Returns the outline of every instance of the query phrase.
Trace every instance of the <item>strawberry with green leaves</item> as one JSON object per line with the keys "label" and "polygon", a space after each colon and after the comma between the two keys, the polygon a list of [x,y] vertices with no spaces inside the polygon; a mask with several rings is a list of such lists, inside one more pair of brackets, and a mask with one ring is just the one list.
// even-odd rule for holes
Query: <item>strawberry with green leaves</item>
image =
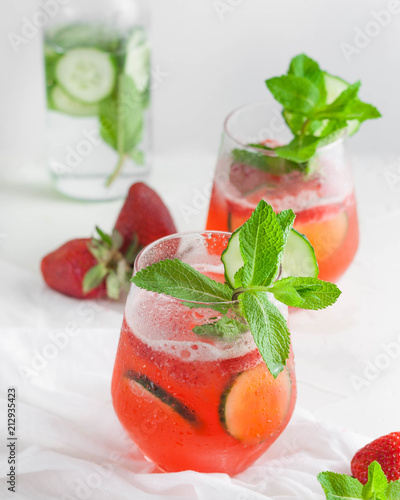
{"label": "strawberry with green leaves", "polygon": [[44,280],[49,287],[68,296],[80,299],[100,299],[105,298],[118,299],[122,291],[126,291],[132,271],[133,251],[124,257],[120,251],[122,239],[118,232],[114,231],[112,237],[104,233],[97,227],[99,238],[85,238],[70,240],[54,251],[44,257],[41,263],[41,269]]}
{"label": "strawberry with green leaves", "polygon": [[119,215],[111,236],[96,228],[98,238],[82,238],[69,241],[43,258],[41,265],[42,275],[47,285],[53,289],[66,295],[80,299],[94,299],[109,298],[117,301],[121,294],[129,289],[129,280],[132,274],[134,259],[141,248],[162,237],[176,232],[176,228],[172,218],[167,208],[157,193],[148,186],[140,182],[132,185]]}

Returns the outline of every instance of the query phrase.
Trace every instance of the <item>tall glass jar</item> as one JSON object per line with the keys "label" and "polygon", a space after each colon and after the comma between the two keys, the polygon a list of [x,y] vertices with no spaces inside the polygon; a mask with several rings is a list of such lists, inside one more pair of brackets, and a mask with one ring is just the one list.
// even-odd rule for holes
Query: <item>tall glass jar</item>
{"label": "tall glass jar", "polygon": [[207,230],[234,231],[248,219],[260,200],[265,199],[277,212],[291,208],[297,216],[293,227],[307,236],[314,248],[319,266],[319,278],[328,281],[336,281],[352,262],[358,246],[358,223],[353,183],[346,145],[347,135],[343,135],[333,142],[318,149],[305,170],[300,170],[297,165],[277,157],[273,151],[254,147],[249,145],[263,143],[272,147],[290,142],[291,135],[282,118],[279,105],[270,101],[260,101],[243,106],[232,112],[225,121],[221,145],[216,168],[207,224]]}
{"label": "tall glass jar", "polygon": [[[147,458],[151,460],[161,469],[169,472],[187,470],[236,474],[251,465],[280,435],[291,418],[296,400],[296,385],[292,353],[284,369],[275,380],[268,370],[248,329],[235,339],[229,341],[199,334],[193,329],[209,323],[221,313],[214,309],[223,305],[228,314],[242,321],[237,302],[219,303],[194,303],[147,291],[132,285],[127,302],[112,380],[112,392],[114,408],[122,425]],[[179,258],[215,280],[224,281],[224,272],[220,257],[228,242],[230,234],[221,232],[203,232],[168,236],[146,247],[136,258],[134,273],[160,260]],[[287,307],[271,298],[269,298],[287,318]]]}
{"label": "tall glass jar", "polygon": [[[46,148],[48,165],[57,189],[67,195],[78,199],[91,200],[113,199],[125,196],[130,185],[137,180],[142,180],[148,176],[150,168],[149,117],[150,93],[150,51],[147,31],[148,25],[148,14],[145,0],[70,0],[60,2],[52,14],[44,32],[44,51],[47,101],[47,121]],[[46,9],[47,3],[43,0],[41,8]]]}

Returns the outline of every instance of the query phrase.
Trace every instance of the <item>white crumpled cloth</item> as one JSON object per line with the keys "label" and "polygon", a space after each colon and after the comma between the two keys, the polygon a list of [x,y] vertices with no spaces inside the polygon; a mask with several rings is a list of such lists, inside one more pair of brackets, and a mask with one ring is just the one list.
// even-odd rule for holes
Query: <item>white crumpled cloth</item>
{"label": "white crumpled cloth", "polygon": [[298,408],[288,427],[275,444],[248,470],[232,478],[225,474],[206,474],[189,471],[177,473],[161,473],[147,461],[126,435],[113,411],[110,393],[110,384],[123,310],[122,304],[84,302],[64,297],[46,288],[40,278],[0,261],[1,330],[0,341],[0,373],[1,387],[0,430],[6,434],[6,387],[17,387],[17,413],[18,466],[17,494],[13,496],[6,489],[7,451],[5,437],[0,440],[0,498],[78,500],[82,499],[109,500],[214,499],[223,500],[290,499],[307,500],[324,498],[316,477],[319,472],[329,469],[348,474],[351,456],[366,440],[360,436],[315,420],[312,415]]}

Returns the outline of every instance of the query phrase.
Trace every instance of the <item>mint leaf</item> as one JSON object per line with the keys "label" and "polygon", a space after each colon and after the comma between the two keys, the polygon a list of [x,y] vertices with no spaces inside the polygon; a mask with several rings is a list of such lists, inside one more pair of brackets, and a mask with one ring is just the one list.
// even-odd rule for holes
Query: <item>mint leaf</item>
{"label": "mint leaf", "polygon": [[305,162],[314,156],[317,148],[321,138],[307,135],[299,135],[294,137],[294,138],[288,145],[276,148],[275,151],[277,155],[284,158],[292,161],[301,163]]}
{"label": "mint leaf", "polygon": [[239,235],[240,249],[244,264],[238,275],[241,286],[268,286],[273,280],[277,273],[283,252],[285,241],[284,235],[280,224],[272,207],[261,199],[249,220],[243,225]]}
{"label": "mint leaf", "polygon": [[396,480],[398,481],[393,481],[389,482],[386,492],[387,500],[399,500],[400,498],[400,480]]}
{"label": "mint leaf", "polygon": [[277,220],[281,227],[283,233],[284,239],[285,245],[290,232],[293,226],[294,221],[296,216],[293,211],[292,209],[288,209],[276,214],[276,216]]}
{"label": "mint leaf", "polygon": [[193,330],[196,334],[209,337],[218,338],[225,340],[234,340],[244,333],[249,330],[249,325],[242,323],[235,319],[224,316],[217,321],[213,323],[195,326]]}
{"label": "mint leaf", "polygon": [[[212,309],[223,312],[229,309],[229,304],[218,304],[232,301],[232,290],[228,285],[217,282],[209,278],[187,264],[177,259],[167,259],[156,263],[143,269],[134,275],[131,280],[135,285],[146,290],[165,294],[186,301],[213,303]],[[191,307],[205,307],[204,304],[190,304]]]}
{"label": "mint leaf", "polygon": [[363,499],[362,492],[363,485],[356,479],[343,474],[339,474],[332,472],[323,472],[318,474],[317,478],[321,485],[325,493],[328,500],[341,500],[347,499],[351,500],[358,499]]}
{"label": "mint leaf", "polygon": [[378,494],[382,499],[382,494],[384,495],[388,486],[388,482],[386,477],[380,465],[376,460],[369,465],[368,470],[368,482],[364,486],[362,492],[363,498],[367,499],[378,500]]}
{"label": "mint leaf", "polygon": [[305,309],[309,309],[316,310],[325,308],[331,305],[337,300],[341,293],[338,287],[332,283],[323,281],[316,278],[296,277],[288,277],[277,281],[267,290],[274,295],[276,299],[290,306],[299,307]]}
{"label": "mint leaf", "polygon": [[304,170],[304,166],[275,156],[271,156],[261,153],[253,152],[246,150],[234,149],[232,152],[232,156],[234,163],[237,163],[251,166],[274,175],[282,175],[294,170]]}
{"label": "mint leaf", "polygon": [[271,78],[265,81],[267,86],[277,101],[281,103],[285,109],[306,115],[310,114],[316,107],[320,99],[320,93],[317,86],[305,77],[290,75],[283,75],[285,76]]}
{"label": "mint leaf", "polygon": [[100,109],[99,113],[100,123],[100,133],[102,138],[114,149],[120,154],[129,153],[140,141],[142,137],[143,121],[143,112],[140,100],[138,97],[140,94],[137,90],[131,77],[126,74],[120,74],[118,78],[118,84],[116,92],[111,96],[100,103]]}
{"label": "mint leaf", "polygon": [[290,342],[290,335],[285,319],[279,311],[268,299],[268,295],[264,292],[249,291],[241,294],[240,299],[244,315],[250,327],[255,343],[271,374],[276,378],[283,369],[289,356]]}
{"label": "mint leaf", "polygon": [[324,103],[326,99],[326,91],[324,79],[324,74],[320,68],[317,62],[312,59],[304,54],[299,54],[301,55],[296,56],[291,60],[289,68],[288,73],[289,74],[306,78],[312,82],[318,89],[320,94],[320,98],[319,103]]}

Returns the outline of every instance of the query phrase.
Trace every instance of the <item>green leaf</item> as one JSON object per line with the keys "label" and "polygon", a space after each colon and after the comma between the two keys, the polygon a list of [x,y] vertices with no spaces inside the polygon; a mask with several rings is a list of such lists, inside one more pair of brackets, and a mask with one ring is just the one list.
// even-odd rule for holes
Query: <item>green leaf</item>
{"label": "green leaf", "polygon": [[295,136],[294,138],[288,145],[276,148],[275,152],[279,156],[287,159],[296,162],[302,163],[307,161],[314,156],[315,153],[320,141],[319,137],[310,136],[306,135],[307,136]]}
{"label": "green leaf", "polygon": [[104,264],[98,264],[93,267],[87,271],[84,277],[82,287],[83,291],[85,294],[96,288],[100,286],[108,272],[108,270]]}
{"label": "green leaf", "polygon": [[350,500],[359,499],[363,499],[362,492],[363,485],[356,479],[343,474],[339,474],[332,472],[322,472],[317,477],[325,493],[328,500],[342,500],[346,499]]}
{"label": "green leaf", "polygon": [[239,235],[240,249],[244,264],[240,275],[242,286],[246,287],[251,286],[268,286],[273,280],[277,273],[282,256],[285,242],[284,235],[280,224],[272,207],[261,199],[249,220],[243,225]]}
{"label": "green leaf", "polygon": [[110,273],[109,273],[106,279],[106,284],[107,294],[109,298],[116,300],[118,300],[120,295],[121,289],[121,284],[122,286],[120,279],[116,273],[112,272]]}
{"label": "green leaf", "polygon": [[312,114],[320,99],[320,93],[318,87],[305,77],[290,75],[283,75],[285,76],[271,78],[266,81],[267,86],[277,101],[281,103],[287,110],[306,115]]}
{"label": "green leaf", "polygon": [[[232,289],[227,285],[212,280],[187,264],[177,259],[166,259],[166,260],[155,263],[145,268],[134,275],[131,280],[135,285],[141,288],[158,293],[162,293],[186,301],[213,303],[212,309],[219,311],[226,311],[230,306],[226,304],[218,304],[232,301]],[[204,304],[195,305],[191,304],[192,307],[205,307]]]}
{"label": "green leaf", "polygon": [[326,99],[326,90],[325,86],[324,73],[320,68],[317,62],[312,59],[305,54],[301,54],[296,56],[291,60],[289,68],[288,73],[295,76],[305,77],[309,80],[318,88],[320,95],[319,103],[324,103]]}
{"label": "green leaf", "polygon": [[296,277],[288,277],[277,281],[270,287],[268,288],[268,292],[273,293],[276,299],[290,306],[299,307],[305,309],[309,309],[316,310],[325,308],[333,304],[337,300],[341,293],[338,287],[332,283],[323,281],[316,278]]}
{"label": "green leaf", "polygon": [[396,480],[398,481],[393,481],[389,482],[386,492],[387,500],[399,500],[400,498],[400,480]]}
{"label": "green leaf", "polygon": [[121,234],[118,230],[114,228],[112,232],[111,240],[112,244],[112,248],[117,249],[117,250],[121,248],[123,244],[124,240],[122,235]]}
{"label": "green leaf", "polygon": [[380,495],[380,499],[385,494],[388,484],[387,479],[380,465],[376,460],[369,465],[368,470],[368,482],[364,486],[362,492],[363,498],[367,499],[378,500],[377,495]]}
{"label": "green leaf", "polygon": [[138,145],[142,138],[143,122],[143,111],[140,99],[140,94],[137,90],[131,77],[126,74],[120,74],[118,78],[118,84],[117,91],[111,96],[100,103],[100,109],[99,113],[100,123],[100,135],[107,143],[121,155],[129,153]]}
{"label": "green leaf", "polygon": [[261,292],[249,291],[240,295],[240,299],[244,315],[250,327],[252,335],[259,351],[265,362],[271,374],[276,378],[283,369],[289,356],[290,342],[290,335],[285,319],[276,307],[269,301],[266,292]]}
{"label": "green leaf", "polygon": [[293,226],[294,221],[296,216],[292,209],[288,209],[276,214],[277,220],[281,227],[283,233],[284,239],[285,245],[290,232]]}
{"label": "green leaf", "polygon": [[241,335],[249,330],[249,326],[235,319],[224,316],[217,321],[213,323],[195,326],[193,330],[196,334],[208,337],[219,338],[225,340],[233,340],[237,338]]}
{"label": "green leaf", "polygon": [[274,175],[283,175],[294,170],[303,171],[305,166],[274,156],[269,156],[265,154],[248,151],[246,150],[234,149],[232,153],[233,162],[251,166]]}
{"label": "green leaf", "polygon": [[97,226],[96,225],[96,230],[102,241],[110,248],[111,248],[113,244],[111,236],[105,233]]}

